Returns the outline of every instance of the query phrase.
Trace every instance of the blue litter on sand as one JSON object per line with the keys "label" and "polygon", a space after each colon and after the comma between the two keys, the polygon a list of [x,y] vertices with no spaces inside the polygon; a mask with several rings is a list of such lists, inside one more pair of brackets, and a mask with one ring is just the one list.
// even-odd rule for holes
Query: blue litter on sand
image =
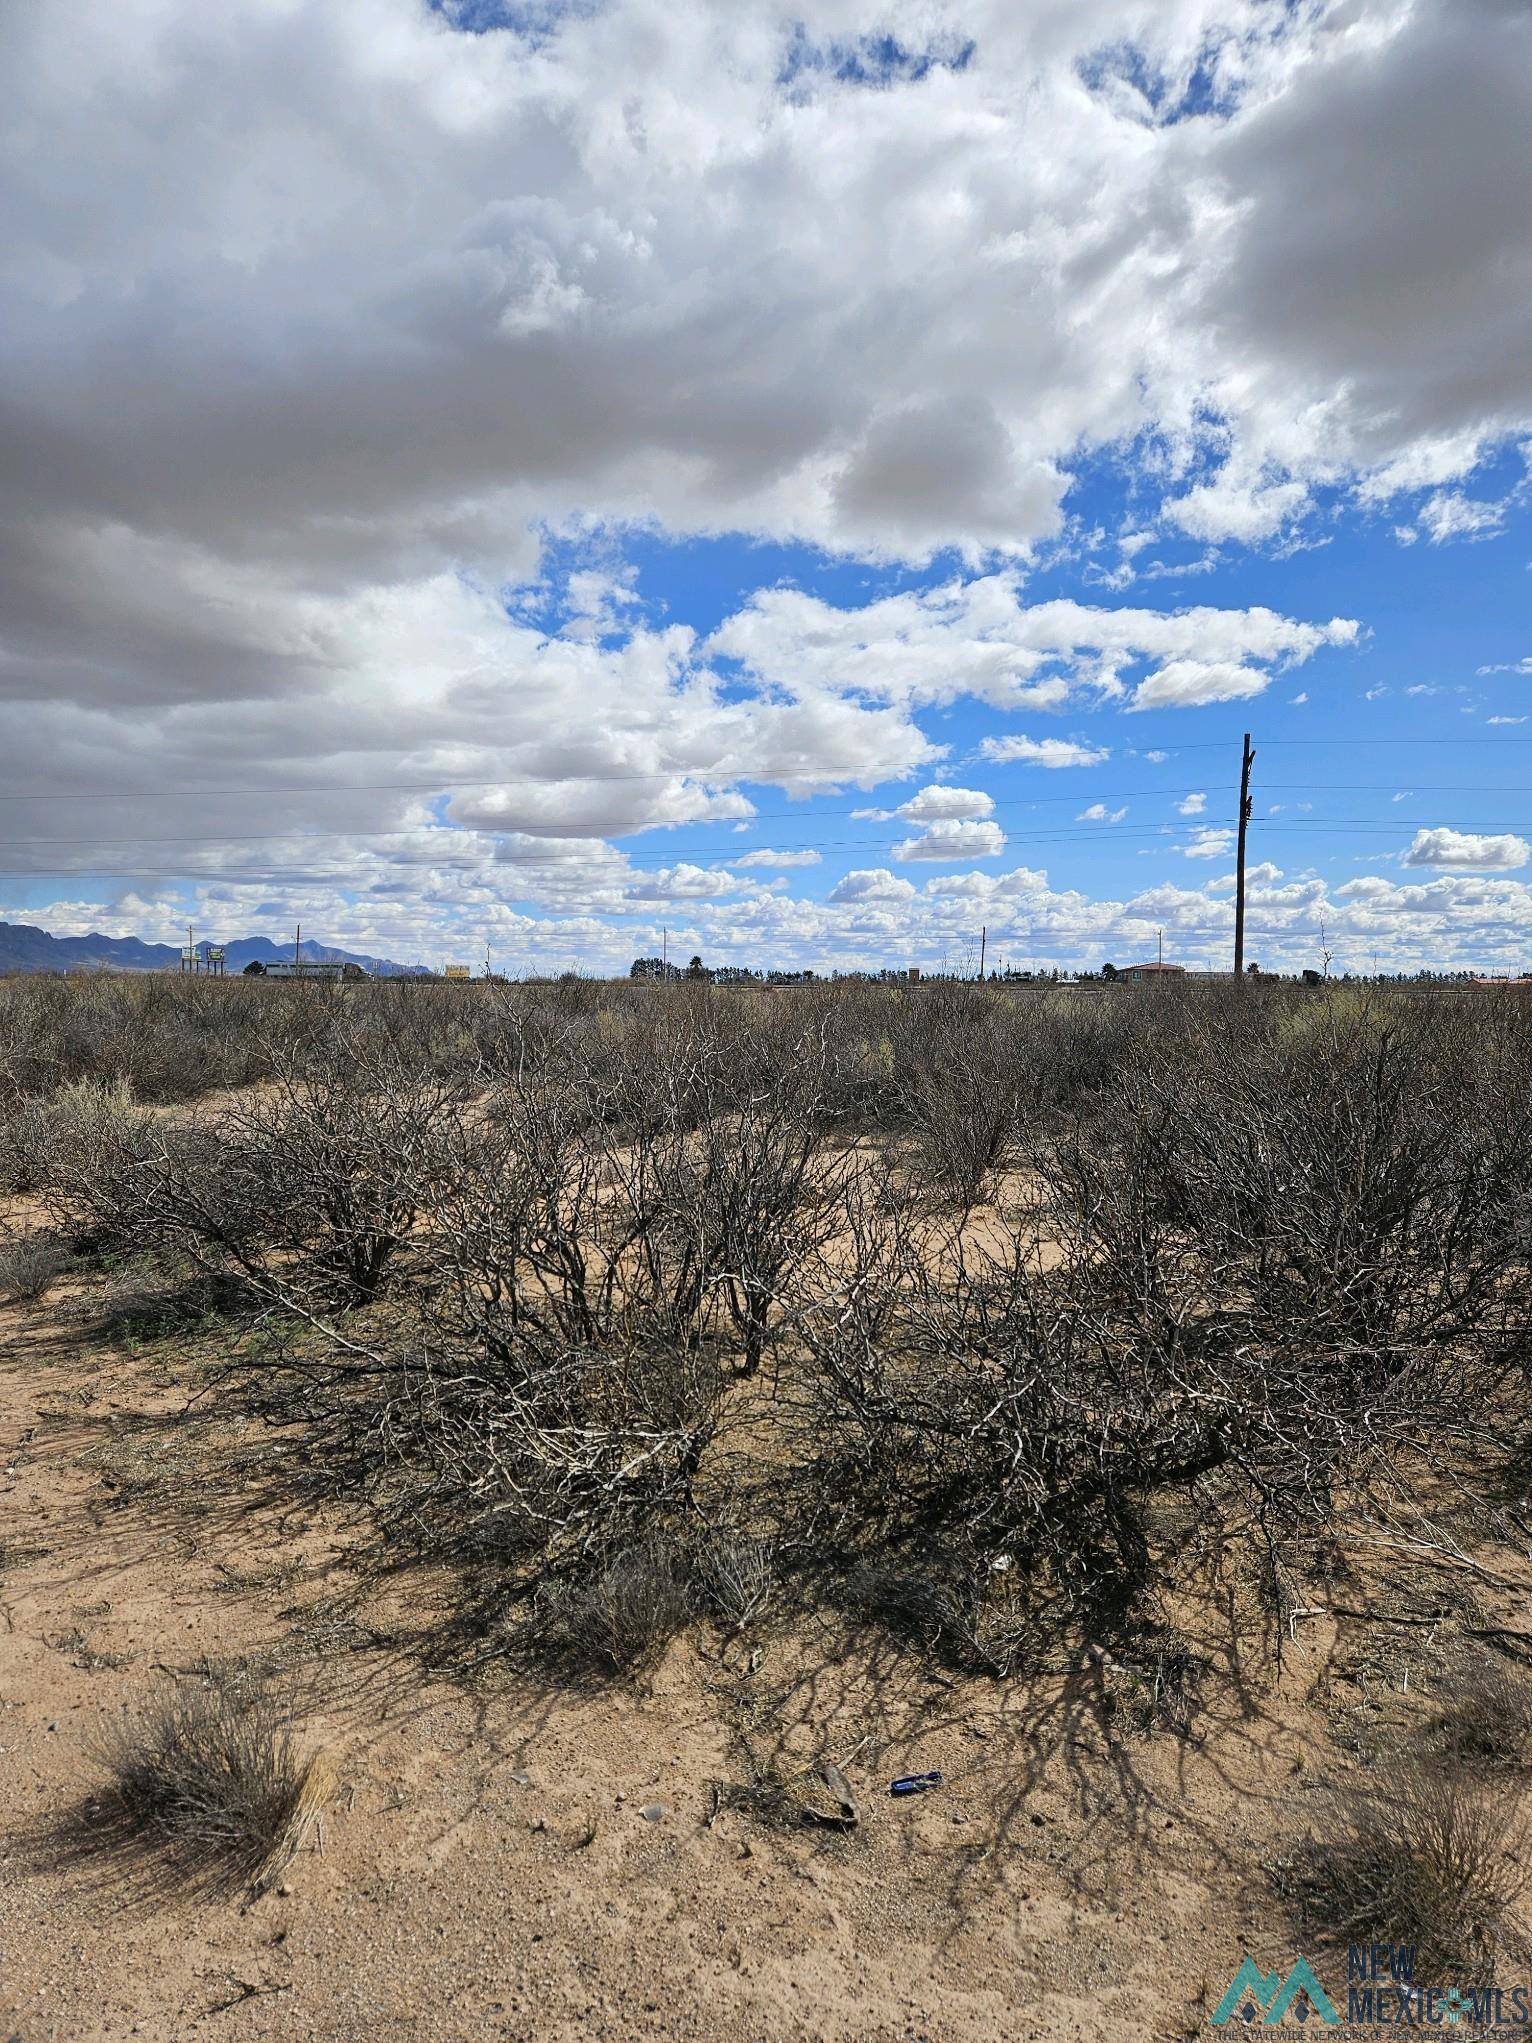
{"label": "blue litter on sand", "polygon": [[891,1796],[900,1797],[921,1793],[942,1783],[943,1775],[938,1770],[899,1778],[891,1782],[890,1791]]}

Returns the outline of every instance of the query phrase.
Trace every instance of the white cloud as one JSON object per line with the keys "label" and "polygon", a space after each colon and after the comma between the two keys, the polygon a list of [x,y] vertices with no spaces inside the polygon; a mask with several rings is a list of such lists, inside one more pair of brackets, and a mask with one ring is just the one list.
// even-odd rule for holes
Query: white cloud
{"label": "white cloud", "polygon": [[[1163,928],[1169,959],[1227,967],[1233,931],[1229,873],[1200,887],[1158,884],[1123,898],[1092,898],[1033,868],[942,871],[917,885],[884,869],[848,875],[825,901],[798,899],[760,887],[712,898],[623,901],[614,913],[606,895],[534,919],[507,906],[488,866],[447,873],[423,858],[408,887],[355,902],[319,881],[305,896],[305,926],[349,947],[410,962],[480,956],[489,943],[497,970],[543,972],[576,964],[586,969],[624,972],[634,955],[701,953],[708,961],[830,967],[922,963],[965,957],[978,921],[988,924],[993,955],[1094,968],[1105,957],[1154,956],[1155,930]],[[1532,926],[1532,885],[1503,874],[1468,870],[1409,876],[1399,885],[1372,873],[1330,890],[1316,874],[1284,875],[1263,861],[1250,868],[1251,905],[1262,964],[1288,971],[1317,963],[1318,922],[1324,919],[1337,971],[1412,970],[1421,964],[1509,972],[1525,964],[1527,927]],[[174,943],[189,913],[207,934],[292,933],[285,909],[261,884],[227,880],[200,888],[191,900],[153,888],[125,891],[110,905],[62,898],[41,908],[0,906],[0,920],[38,922],[66,933],[135,934]]]}
{"label": "white cloud", "polygon": [[1421,506],[1419,520],[1426,530],[1432,544],[1439,545],[1454,539],[1481,539],[1493,536],[1503,528],[1507,507],[1502,503],[1469,499],[1460,492],[1438,491]]}
{"label": "white cloud", "polygon": [[1532,656],[1528,656],[1514,662],[1478,666],[1476,672],[1480,677],[1504,673],[1510,673],[1520,675],[1532,675]]}
{"label": "white cloud", "polygon": [[1216,483],[1199,487],[1165,504],[1166,517],[1194,538],[1206,540],[1231,539],[1252,543],[1272,537],[1305,508],[1308,491],[1300,482],[1250,484],[1232,472],[1232,463]]}
{"label": "white cloud", "polygon": [[631,902],[711,899],[728,893],[740,884],[728,873],[682,863],[631,879],[625,890],[626,898]]}
{"label": "white cloud", "polygon": [[1108,749],[1083,742],[1049,738],[1038,740],[1022,735],[989,738],[982,741],[978,751],[982,757],[995,763],[1026,762],[1052,769],[1100,764],[1110,756]]}
{"label": "white cloud", "polygon": [[940,784],[930,784],[899,806],[893,813],[904,820],[915,822],[929,822],[988,817],[995,807],[992,797],[983,791],[966,789]]}
{"label": "white cloud", "polygon": [[1193,816],[1202,814],[1206,810],[1207,797],[1204,792],[1194,792],[1188,794],[1177,806],[1177,812],[1183,816]]}
{"label": "white cloud", "polygon": [[[1322,649],[1355,644],[1359,625],[1341,617],[1315,625],[1260,607],[1240,609],[1201,605],[1175,611],[1090,606],[1066,598],[1026,605],[1017,574],[1006,572],[890,596],[857,608],[840,608],[796,588],[763,589],[718,628],[702,651],[737,661],[765,686],[823,690],[900,708],[947,704],[966,694],[1006,713],[1061,706],[1079,695],[1093,701],[1123,697],[1122,671],[1144,662],[1158,668],[1135,690],[1132,706],[1219,700],[1259,692],[1271,678],[1265,667],[1305,662]],[[1036,758],[1027,739],[1005,757]]]}
{"label": "white cloud", "polygon": [[918,837],[903,841],[894,848],[893,856],[901,862],[916,861],[954,862],[969,858],[998,856],[1005,848],[1006,838],[1000,826],[991,821],[950,820],[935,822]]}
{"label": "white cloud", "polygon": [[1486,721],[1491,725],[1513,726],[1522,724],[1528,721],[1528,717],[1524,715],[1498,715],[1489,717]]}
{"label": "white cloud", "polygon": [[1083,822],[1090,821],[1114,824],[1123,820],[1129,812],[1126,806],[1109,811],[1104,803],[1097,802],[1090,805],[1076,816],[1076,821]]}
{"label": "white cloud", "polygon": [[1532,845],[1515,834],[1484,835],[1460,832],[1450,827],[1418,830],[1402,861],[1410,867],[1434,867],[1475,871],[1498,871],[1518,868],[1532,859]]}
{"label": "white cloud", "polygon": [[1224,828],[1204,828],[1196,833],[1187,844],[1175,847],[1184,857],[1197,859],[1225,856],[1234,844],[1234,831]]}
{"label": "white cloud", "polygon": [[1235,662],[1186,659],[1168,662],[1136,687],[1129,706],[1133,710],[1174,707],[1185,708],[1225,701],[1248,699],[1263,692],[1272,677],[1263,671]]}
{"label": "white cloud", "polygon": [[757,849],[734,859],[730,863],[737,869],[767,868],[782,869],[812,867],[821,863],[821,853],[813,849],[785,850]]}
{"label": "white cloud", "polygon": [[828,898],[832,904],[841,905],[881,902],[907,902],[914,898],[916,890],[911,882],[893,874],[885,868],[858,870],[847,873],[832,889]]}
{"label": "white cloud", "polygon": [[[1505,0],[1353,0],[1344,8],[1250,0],[831,0],[805,25],[773,0],[709,9],[638,0],[506,10],[506,26],[470,36],[420,0],[342,0],[340,5],[87,1],[11,9],[0,164],[0,359],[8,416],[0,470],[0,669],[13,785],[62,787],[47,829],[63,840],[101,834],[103,793],[123,841],[105,854],[153,902],[182,868],[252,913],[291,874],[358,925],[422,940],[420,915],[487,917],[513,881],[603,957],[599,916],[628,913],[630,868],[604,837],[749,818],[743,782],[800,792],[932,777],[948,751],[917,719],[964,698],[1027,722],[1077,703],[1176,707],[1254,697],[1274,675],[1355,639],[1355,627],[1210,605],[1174,610],[1022,600],[1022,574],[1051,538],[1068,547],[1071,480],[1094,461],[1126,467],[1135,511],[1118,556],[1181,577],[1213,562],[1148,562],[1151,528],[1214,545],[1289,540],[1315,492],[1343,507],[1349,491],[1439,540],[1489,532],[1504,507],[1466,494],[1487,455],[1532,421],[1532,220],[1526,207],[1532,17]],[[743,602],[708,643],[648,606],[620,552],[630,524],[664,537],[742,533],[870,561],[961,560],[944,584],[843,608],[778,588]],[[193,853],[169,848],[161,786],[208,790],[237,777],[278,793],[246,803],[198,791],[177,802],[175,831],[246,835]],[[724,903],[740,931],[778,927],[745,888]],[[24,855],[89,870],[105,861],[85,847]]]}

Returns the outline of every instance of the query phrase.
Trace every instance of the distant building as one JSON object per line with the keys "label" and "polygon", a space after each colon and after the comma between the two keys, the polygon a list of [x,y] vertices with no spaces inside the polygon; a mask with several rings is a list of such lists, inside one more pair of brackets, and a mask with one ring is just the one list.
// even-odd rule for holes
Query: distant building
{"label": "distant building", "polygon": [[355,963],[305,960],[280,959],[265,963],[254,961],[245,967],[246,976],[267,976],[286,980],[353,981],[366,979],[369,975],[365,968]]}
{"label": "distant building", "polygon": [[1169,977],[1177,978],[1186,976],[1186,968],[1178,964],[1155,962],[1146,962],[1120,968],[1115,976],[1121,979],[1135,981],[1158,980]]}

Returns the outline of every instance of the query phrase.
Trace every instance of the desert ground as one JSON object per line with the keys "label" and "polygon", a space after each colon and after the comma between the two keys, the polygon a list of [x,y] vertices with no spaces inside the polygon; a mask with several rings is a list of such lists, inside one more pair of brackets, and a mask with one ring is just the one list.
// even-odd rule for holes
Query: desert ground
{"label": "desert ground", "polygon": [[[1506,1978],[1517,1968],[1532,1534],[1500,1471],[1463,1483],[1444,1469],[1346,1519],[1324,1549],[1292,1550],[1273,1595],[1237,1505],[1210,1511],[1194,1482],[1157,1490],[1142,1519],[1159,1561],[1125,1631],[1066,1630],[998,1677],[914,1646],[886,1625],[789,1600],[745,1624],[695,1616],[640,1665],[594,1680],[528,1664],[464,1622],[459,1570],[415,1555],[380,1569],[369,1504],[319,1479],[304,1426],[244,1395],[230,1362],[250,1336],[164,1257],[77,1255],[38,1296],[0,1309],[0,1748],[9,1804],[0,1873],[0,2029],[24,2043],[125,2038],[467,2038],[890,2039],[1179,2039],[1200,2036],[1245,1954],[1285,1972],[1308,1930],[1296,1874],[1347,1792],[1385,1796],[1428,1764],[1505,1820],[1504,1918],[1468,1925]],[[149,1836],[113,1826],[110,1752],[148,1697],[215,1681],[277,1695],[304,1758],[320,1762],[322,1808],[271,1883],[189,1883]],[[1021,1179],[1000,1172],[963,1222],[986,1245],[1006,1237]],[[770,1373],[725,1384],[741,1437],[769,1426],[775,1389]],[[9,1238],[29,1240],[41,1221],[36,1194],[7,1205]],[[1336,1921],[1319,1973],[1339,1993],[1346,1925]],[[935,1770],[940,1783],[895,1797],[894,1779]]]}

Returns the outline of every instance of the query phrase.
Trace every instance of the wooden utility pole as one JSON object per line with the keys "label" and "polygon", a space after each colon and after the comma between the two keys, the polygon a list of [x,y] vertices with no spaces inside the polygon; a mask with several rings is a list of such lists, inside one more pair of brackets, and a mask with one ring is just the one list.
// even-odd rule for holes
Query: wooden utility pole
{"label": "wooden utility pole", "polygon": [[1237,982],[1242,982],[1244,969],[1246,870],[1246,835],[1251,813],[1250,778],[1255,753],[1248,732],[1244,734],[1238,817],[1234,957],[1234,973]]}
{"label": "wooden utility pole", "polygon": [[981,946],[978,977],[981,984],[985,981],[985,962],[987,942],[987,926],[981,926]]}

